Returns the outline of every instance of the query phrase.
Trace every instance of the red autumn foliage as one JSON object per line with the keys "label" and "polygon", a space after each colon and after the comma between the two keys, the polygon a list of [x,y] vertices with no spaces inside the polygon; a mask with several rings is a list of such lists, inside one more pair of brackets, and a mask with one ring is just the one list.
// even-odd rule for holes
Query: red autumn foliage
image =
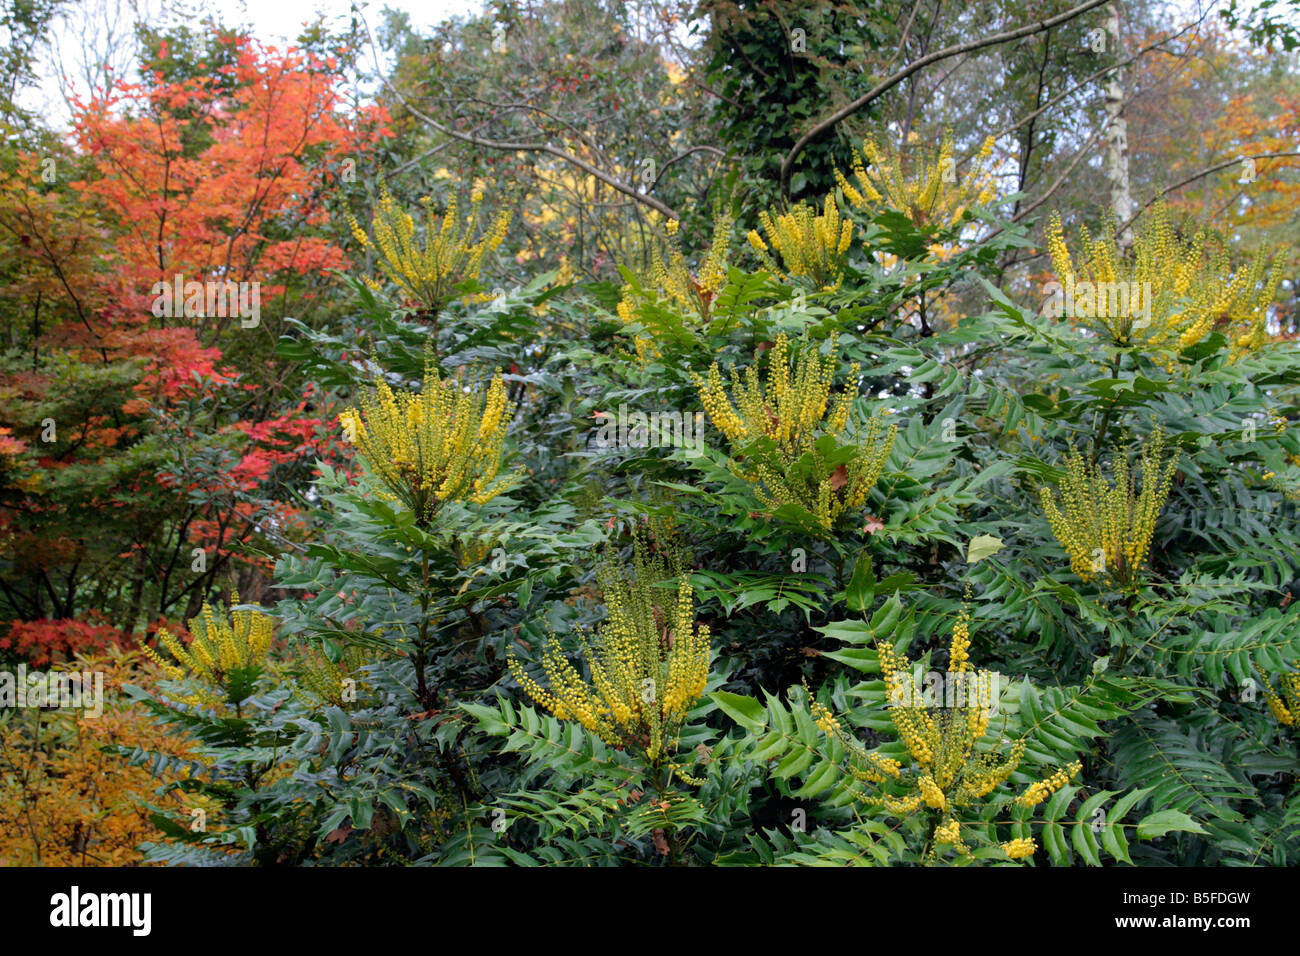
{"label": "red autumn foliage", "polygon": [[[231,37],[232,65],[173,80],[146,64],[142,83],[116,82],[75,103],[71,151],[57,160],[61,179],[47,187],[38,155],[19,155],[17,174],[0,183],[0,237],[14,237],[14,278],[5,295],[34,316],[24,358],[0,373],[0,538],[14,555],[20,612],[42,620],[8,635],[6,649],[26,654],[109,640],[100,623],[80,620],[80,584],[116,573],[117,623],[128,627],[143,603],[167,614],[175,601],[190,601],[190,548],[204,547],[210,576],[238,554],[240,545],[260,534],[298,534],[303,519],[284,498],[317,458],[334,459],[337,439],[311,403],[314,392],[295,387],[269,355],[282,315],[310,307],[346,259],[324,228],[339,170],[360,161],[386,130],[383,109],[346,110],[337,63],[311,52],[265,46],[248,37]],[[257,282],[264,323],[241,327],[240,315],[187,315],[185,308],[153,311],[155,282]],[[58,440],[42,439],[37,423],[56,418]],[[104,527],[86,525],[103,515]]]}
{"label": "red autumn foliage", "polygon": [[0,639],[0,650],[16,656],[35,668],[68,662],[80,653],[99,652],[105,650],[109,645],[122,646],[123,634],[112,626],[87,620],[66,619],[32,621],[15,621],[10,623],[6,635]]}
{"label": "red autumn foliage", "polygon": [[15,657],[34,667],[45,667],[72,662],[78,655],[99,653],[111,647],[129,651],[145,640],[152,642],[159,630],[165,628],[185,641],[189,639],[188,631],[177,623],[161,617],[150,623],[140,639],[124,633],[110,624],[99,611],[90,610],[80,619],[46,619],[31,621],[0,622],[0,653],[7,657]]}

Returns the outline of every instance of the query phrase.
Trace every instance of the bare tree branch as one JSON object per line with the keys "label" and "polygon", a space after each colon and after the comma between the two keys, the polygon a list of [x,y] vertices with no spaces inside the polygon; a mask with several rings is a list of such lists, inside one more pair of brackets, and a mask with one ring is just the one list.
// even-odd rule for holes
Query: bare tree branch
{"label": "bare tree branch", "polygon": [[720,161],[728,158],[724,151],[716,147],[704,145],[700,145],[691,148],[668,160],[659,168],[657,176],[653,185],[656,186],[666,170],[673,165],[698,152],[708,152],[716,155]]}
{"label": "bare tree branch", "polygon": [[[1040,197],[1022,208],[1012,217],[1011,222],[1018,222],[1044,203],[1063,185],[1069,176],[1078,165],[1090,152],[1091,148],[1097,141],[1103,130],[1099,129],[1093,133],[1080,149],[1062,173]],[[980,241],[985,243],[1005,230],[1005,226],[1000,226]]]}
{"label": "bare tree branch", "polygon": [[1287,151],[1285,152],[1263,153],[1248,156],[1244,155],[1236,156],[1201,170],[1186,178],[1158,192],[1141,207],[1137,211],[1122,227],[1127,228],[1142,215],[1145,211],[1166,195],[1179,189],[1198,179],[1231,166],[1239,164],[1246,160],[1281,158],[1300,156],[1300,151]]}
{"label": "bare tree branch", "polygon": [[1048,200],[1064,183],[1083,158],[1089,154],[1090,149],[1102,133],[1099,128],[1086,142],[1066,168],[1046,192],[1031,203],[1019,210],[1012,220],[1014,222],[1019,221]]}
{"label": "bare tree branch", "polygon": [[914,0],[912,8],[903,30],[899,44],[886,67],[886,69],[892,68],[902,53],[910,36],[910,32],[920,5],[921,0]]}
{"label": "bare tree branch", "polygon": [[781,190],[788,198],[790,177],[794,161],[808,144],[849,116],[858,111],[913,74],[935,62],[973,51],[997,45],[1054,28],[1110,1],[1106,0],[1084,0],[1084,2],[1054,17],[991,36],[944,48],[915,60],[882,81],[870,91],[818,123],[798,140],[782,161],[780,171]]}
{"label": "bare tree branch", "polygon": [[[383,86],[415,117],[430,127],[454,139],[484,148],[507,151],[543,152],[578,168],[616,190],[674,220],[680,220],[680,215],[661,201],[639,191],[588,162],[549,143],[537,143],[494,140],[470,133],[466,133],[444,125],[416,108],[388,81],[376,58],[376,72]],[[373,53],[375,46],[368,23],[358,10],[358,15],[365,27]]]}
{"label": "bare tree branch", "polygon": [[1000,139],[1035,119],[1044,112],[1097,79],[1113,71],[1124,67],[1167,42],[1180,36],[1192,27],[1189,26],[1175,33],[1161,38],[1122,60],[1096,71],[1009,126],[1005,127],[994,134],[994,139]]}

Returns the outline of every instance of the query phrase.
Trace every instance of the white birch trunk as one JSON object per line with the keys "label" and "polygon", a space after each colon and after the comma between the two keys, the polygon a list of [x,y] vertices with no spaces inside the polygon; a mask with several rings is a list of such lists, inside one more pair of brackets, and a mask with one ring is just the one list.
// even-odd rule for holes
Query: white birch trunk
{"label": "white birch trunk", "polygon": [[[1132,240],[1131,230],[1124,225],[1134,213],[1130,187],[1127,125],[1123,113],[1126,100],[1126,88],[1127,69],[1121,68],[1108,73],[1105,86],[1106,140],[1105,175],[1109,184],[1111,212],[1121,233],[1117,238],[1121,249],[1128,250]],[[1107,9],[1106,28],[1108,47],[1107,53],[1117,61],[1124,57],[1124,49],[1121,39],[1118,0],[1114,0]]]}

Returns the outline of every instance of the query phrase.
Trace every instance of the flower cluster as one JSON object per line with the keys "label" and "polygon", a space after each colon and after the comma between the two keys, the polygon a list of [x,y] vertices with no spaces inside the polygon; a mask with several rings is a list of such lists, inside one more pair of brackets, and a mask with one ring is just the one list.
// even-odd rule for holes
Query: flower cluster
{"label": "flower cluster", "polygon": [[483,193],[478,187],[473,190],[468,214],[462,224],[457,196],[453,193],[439,224],[432,211],[433,201],[429,196],[419,200],[424,210],[423,241],[418,237],[414,218],[399,207],[385,186],[381,193],[371,224],[373,240],[353,217],[348,217],[353,236],[364,249],[378,251],[380,271],[411,299],[430,312],[440,309],[457,283],[478,277],[485,256],[499,247],[505,238],[512,217],[508,211],[500,213],[482,235],[476,239]]}
{"label": "flower cluster", "polygon": [[1032,856],[1036,848],[1035,842],[1032,837],[1015,839],[1001,844],[1001,847],[1008,857],[1014,860]]}
{"label": "flower cluster", "polygon": [[1267,255],[1261,252],[1235,273],[1226,248],[1207,252],[1207,233],[1200,231],[1189,240],[1180,239],[1171,223],[1168,207],[1160,202],[1149,213],[1147,228],[1134,235],[1131,257],[1126,260],[1118,248],[1113,221],[1098,238],[1081,226],[1080,256],[1071,257],[1059,215],[1052,215],[1046,234],[1053,271],[1064,288],[1076,290],[1071,297],[1073,318],[1093,318],[1117,345],[1134,344],[1161,356],[1164,365],[1172,365],[1172,353],[1194,346],[1218,329],[1228,339],[1231,360],[1265,344],[1268,312],[1282,277],[1283,255],[1277,252],[1270,266]]}
{"label": "flower cluster", "polygon": [[853,735],[845,731],[842,724],[826,706],[813,698],[810,702],[810,711],[816,725],[822,732],[839,740],[849,754],[848,772],[858,781],[878,784],[901,777],[902,767],[898,761],[875,752],[867,751]]}
{"label": "flower cluster", "polygon": [[1017,799],[1017,803],[1026,807],[1034,807],[1067,785],[1071,779],[1081,771],[1081,762],[1074,761],[1065,768],[1059,769],[1047,778],[1033,783]]}
{"label": "flower cluster", "polygon": [[[797,277],[809,279],[818,289],[836,290],[843,280],[845,255],[852,240],[853,224],[849,219],[841,217],[832,194],[824,200],[823,213],[818,214],[815,207],[801,202],[787,212],[773,216],[767,211],[759,212],[759,219],[767,240],[756,230],[749,231],[748,240],[767,270],[784,278]],[[780,257],[780,265],[774,259],[769,248]]]}
{"label": "flower cluster", "polygon": [[494,376],[485,392],[463,388],[457,381],[442,381],[433,368],[427,369],[420,393],[394,393],[385,382],[378,382],[375,396],[362,403],[362,410],[348,409],[339,416],[347,438],[354,443],[393,498],[402,502],[422,522],[427,522],[444,502],[454,499],[483,504],[516,486],[522,478],[521,470],[499,475],[507,430],[515,408],[508,399],[503,378]]}
{"label": "flower cluster", "polygon": [[[864,141],[861,154],[855,147],[851,171],[856,182],[856,187],[837,169],[835,175],[841,190],[853,206],[861,208],[883,202],[906,214],[918,229],[941,230],[958,224],[969,207],[986,205],[996,197],[995,179],[990,165],[994,143],[993,137],[986,138],[961,181],[957,180],[951,133],[945,133],[937,152],[910,174],[906,170],[903,155],[891,146],[884,148],[872,137]],[[913,142],[918,138],[913,132],[908,141]]]}
{"label": "flower cluster", "polygon": [[[890,812],[905,815],[922,805],[941,812],[956,834],[954,811],[977,803],[1004,782],[1021,762],[1025,744],[1018,740],[1005,755],[993,751],[979,752],[976,746],[986,734],[998,678],[989,672],[976,672],[968,660],[969,636],[969,616],[964,609],[953,630],[949,651],[950,675],[962,675],[969,692],[982,687],[994,689],[982,699],[979,693],[967,693],[951,707],[925,707],[925,697],[916,686],[910,661],[886,641],[877,646],[888,699],[896,704],[889,709],[892,721],[916,768],[906,781],[908,789],[903,795],[886,795],[872,799]],[[949,841],[962,850],[960,840]]]}
{"label": "flower cluster", "polygon": [[1264,696],[1270,711],[1278,722],[1287,726],[1295,726],[1300,712],[1300,673],[1283,673],[1277,678],[1280,691],[1275,691],[1271,684],[1265,681]]}
{"label": "flower cluster", "polygon": [[[252,694],[256,682],[264,672],[274,630],[273,620],[258,610],[233,610],[228,621],[224,614],[220,616],[205,603],[199,616],[188,621],[192,640],[187,645],[164,628],[158,631],[159,642],[169,651],[176,663],[169,662],[153,648],[144,647],[145,654],[173,679],[178,680],[191,676],[221,693],[199,692],[190,702],[205,705],[218,705],[223,701],[236,706]],[[231,605],[238,604],[238,594],[232,594]]]}
{"label": "flower cluster", "polygon": [[[804,342],[797,350],[791,368],[789,338],[782,332],[770,352],[766,381],[762,381],[757,367],[749,366],[743,378],[733,369],[731,373],[732,397],[728,397],[718,365],[714,363],[706,377],[693,376],[705,410],[736,452],[733,472],[755,485],[756,494],[765,507],[775,509],[792,502],[813,515],[820,526],[828,532],[839,515],[860,508],[882,473],[898,429],[892,426],[885,430],[881,416],[873,415],[861,430],[850,428],[855,390],[846,389],[831,403],[832,380],[837,363],[836,339],[832,337],[828,354],[822,355],[815,343]],[[849,380],[856,382],[859,366],[853,364]]]}
{"label": "flower cluster", "polygon": [[[1006,781],[1021,763],[1025,749],[1024,740],[1017,740],[1004,752],[983,746],[998,687],[996,674],[975,670],[968,659],[970,614],[964,607],[953,629],[949,650],[949,675],[964,683],[965,693],[947,706],[927,706],[914,676],[911,662],[886,641],[877,645],[881,671],[889,701],[891,721],[912,762],[906,767],[896,760],[866,750],[821,703],[813,701],[810,708],[817,727],[843,744],[849,759],[848,770],[856,780],[881,785],[858,798],[893,815],[906,817],[924,808],[935,813],[934,846],[947,846],[963,855],[970,852],[962,837],[960,810],[976,807]],[[1048,795],[1080,770],[1076,763],[1033,785],[1018,801],[1030,807],[1040,801],[1029,796]],[[1002,846],[1013,860],[1033,854],[1033,839],[1012,841]],[[991,688],[988,694],[972,693],[975,688]]]}
{"label": "flower cluster", "polygon": [[[553,641],[544,649],[542,663],[550,686],[547,690],[527,674],[513,654],[509,663],[512,674],[529,696],[560,719],[575,721],[613,747],[637,751],[653,764],[675,752],[679,730],[689,711],[705,692],[710,662],[710,633],[708,627],[695,625],[693,606],[694,595],[687,574],[661,557],[653,556],[639,539],[630,575],[618,562],[608,559],[597,574],[609,615],[598,627],[595,641],[580,637],[589,676],[586,680]],[[678,579],[675,595],[661,583],[675,572]]]}
{"label": "flower cluster", "polygon": [[1117,456],[1114,463],[1114,484],[1108,483],[1099,465],[1087,463],[1077,450],[1066,457],[1065,477],[1061,488],[1062,500],[1059,506],[1052,490],[1044,485],[1039,496],[1054,535],[1069,554],[1072,569],[1086,582],[1101,577],[1124,589],[1135,587],[1146,562],[1157,519],[1170,492],[1179,457],[1175,452],[1165,459],[1163,432],[1157,428],[1141,446],[1141,492],[1136,491],[1135,478],[1125,458]]}
{"label": "flower cluster", "polygon": [[292,680],[292,692],[297,699],[310,706],[325,704],[341,707],[356,700],[355,692],[366,686],[358,673],[367,663],[364,651],[354,646],[346,647],[338,660],[334,660],[318,647],[312,646],[299,651],[290,665],[284,668]]}
{"label": "flower cluster", "polygon": [[667,239],[651,242],[651,266],[648,280],[643,286],[625,285],[617,309],[620,319],[626,324],[641,324],[646,330],[637,335],[634,342],[638,356],[644,361],[656,354],[655,335],[663,331],[654,316],[642,311],[642,304],[663,306],[690,317],[702,328],[711,320],[714,300],[726,284],[734,216],[720,197],[714,208],[712,241],[697,270],[693,273],[687,264],[681,247],[677,220],[669,220],[666,225]]}

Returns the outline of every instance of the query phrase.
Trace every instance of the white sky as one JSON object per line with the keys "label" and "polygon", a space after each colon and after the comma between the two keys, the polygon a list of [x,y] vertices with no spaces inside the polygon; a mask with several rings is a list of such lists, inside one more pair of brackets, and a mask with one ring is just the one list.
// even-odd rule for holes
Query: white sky
{"label": "white sky", "polygon": [[[230,23],[240,22],[252,24],[254,36],[264,40],[274,37],[284,39],[297,35],[304,23],[314,20],[319,12],[338,18],[341,26],[346,27],[351,5],[350,0],[261,0],[250,5],[243,0],[208,0],[204,8],[224,15],[223,19]],[[373,29],[378,25],[384,6],[406,11],[410,16],[413,27],[419,30],[440,22],[450,16],[479,13],[485,4],[481,0],[372,0],[362,5],[362,12]]]}
{"label": "white sky", "polygon": [[[92,37],[102,37],[107,29],[121,31],[135,18],[132,7],[141,11],[147,23],[158,24],[159,0],[71,0],[38,55],[39,86],[25,90],[17,99],[20,105],[41,115],[53,126],[66,128],[71,119],[61,92],[63,70],[73,74],[73,87],[84,96],[86,83],[79,79],[88,47],[104,47],[82,39],[88,29]],[[258,41],[285,45],[321,13],[340,30],[348,29],[352,0],[191,0],[185,3],[185,22],[196,23],[213,13],[224,26],[247,26]],[[484,0],[364,0],[360,4],[364,16],[372,31],[378,29],[385,6],[408,13],[412,27],[419,33],[452,16],[480,13],[485,5]],[[374,67],[369,49],[362,54],[366,70]]]}
{"label": "white sky", "polygon": [[[62,95],[62,71],[70,73],[78,93],[86,94],[82,60],[106,47],[102,40],[105,32],[123,34],[139,11],[147,22],[157,25],[159,7],[183,8],[182,22],[197,24],[208,14],[216,14],[220,22],[229,27],[246,26],[261,42],[286,44],[321,13],[339,29],[347,29],[352,0],[71,0],[38,55],[39,84],[20,93],[18,103],[42,116],[52,127],[68,127],[70,116]],[[372,32],[381,23],[384,6],[408,12],[412,27],[419,33],[449,17],[478,13],[486,6],[486,0],[358,0]],[[1223,5],[1224,0],[1167,0],[1175,8],[1189,15],[1198,7]],[[109,57],[122,71],[131,65],[120,46],[116,57]],[[369,49],[362,54],[365,69],[374,69]],[[1244,0],[1246,8],[1254,8],[1259,0]]]}

